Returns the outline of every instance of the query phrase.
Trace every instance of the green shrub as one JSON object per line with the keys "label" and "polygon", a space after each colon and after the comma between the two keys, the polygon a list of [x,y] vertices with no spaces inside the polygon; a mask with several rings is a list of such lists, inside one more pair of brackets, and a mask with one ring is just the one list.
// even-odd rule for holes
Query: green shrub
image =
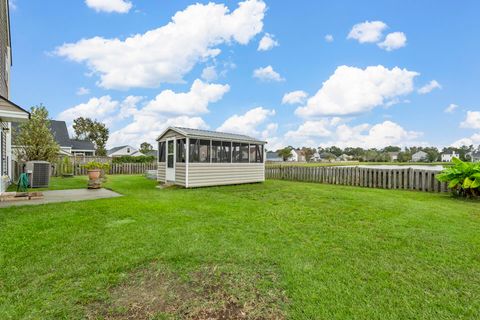
{"label": "green shrub", "polygon": [[110,164],[108,163],[103,163],[96,161],[91,161],[84,165],[84,167],[85,169],[90,170],[95,170],[97,169],[102,170],[106,172],[108,172],[110,168]]}
{"label": "green shrub", "polygon": [[480,195],[480,163],[463,162],[457,158],[453,158],[454,165],[443,170],[436,178],[440,181],[449,183],[448,187],[452,189],[452,192],[456,195],[466,197],[476,197]]}
{"label": "green shrub", "polygon": [[117,157],[113,158],[112,163],[150,163],[155,162],[155,157],[153,156],[120,156],[122,157]]}
{"label": "green shrub", "polygon": [[61,171],[62,175],[70,176],[74,174],[73,169],[73,165],[70,159],[70,157],[64,157],[61,162]]}

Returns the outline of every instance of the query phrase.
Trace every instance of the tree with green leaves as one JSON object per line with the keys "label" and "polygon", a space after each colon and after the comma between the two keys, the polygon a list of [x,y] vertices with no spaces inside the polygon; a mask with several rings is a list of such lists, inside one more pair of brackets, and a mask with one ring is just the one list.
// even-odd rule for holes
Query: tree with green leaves
{"label": "tree with green leaves", "polygon": [[311,160],[316,151],[314,148],[304,147],[302,149],[303,154],[304,152],[305,159],[307,162]]}
{"label": "tree with green leaves", "polygon": [[99,156],[106,156],[107,153],[106,146],[109,136],[109,130],[105,124],[89,118],[80,117],[74,120],[73,128],[75,132],[76,139],[83,140],[89,140],[95,144],[96,148],[96,154]]}
{"label": "tree with green leaves", "polygon": [[14,135],[14,144],[18,146],[16,150],[18,157],[26,161],[43,161],[54,162],[58,155],[60,149],[53,136],[50,130],[50,121],[48,117],[48,111],[44,105],[31,107],[31,116],[30,120],[20,125],[18,131]]}
{"label": "tree with green leaves", "polygon": [[388,146],[386,147],[381,151],[386,152],[400,152],[401,150],[401,148],[397,146]]}
{"label": "tree with green leaves", "polygon": [[283,161],[287,161],[291,156],[292,158],[292,149],[291,147],[288,147],[281,149],[277,151],[277,153],[281,158],[282,156]]}
{"label": "tree with green leaves", "polygon": [[140,146],[140,152],[146,155],[151,151],[153,150],[153,146],[149,143],[147,142],[143,142]]}

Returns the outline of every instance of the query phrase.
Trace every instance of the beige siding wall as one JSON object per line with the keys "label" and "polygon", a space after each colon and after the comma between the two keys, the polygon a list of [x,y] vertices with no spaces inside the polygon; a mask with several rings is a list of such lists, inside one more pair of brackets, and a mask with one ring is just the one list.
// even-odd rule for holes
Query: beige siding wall
{"label": "beige siding wall", "polygon": [[166,164],[165,162],[160,162],[158,163],[157,174],[157,181],[160,182],[165,182],[166,174],[165,176]]}
{"label": "beige siding wall", "polygon": [[263,163],[190,163],[188,169],[188,187],[197,187],[221,185],[237,184],[259,182],[265,181],[265,167]]}
{"label": "beige siding wall", "polygon": [[186,167],[185,163],[178,163],[177,161],[175,169],[175,184],[183,186],[185,186],[186,176]]}
{"label": "beige siding wall", "polygon": [[7,0],[0,0],[0,94],[8,99],[8,91],[7,68],[7,63],[6,58],[8,54],[9,46],[8,23],[7,4]]}

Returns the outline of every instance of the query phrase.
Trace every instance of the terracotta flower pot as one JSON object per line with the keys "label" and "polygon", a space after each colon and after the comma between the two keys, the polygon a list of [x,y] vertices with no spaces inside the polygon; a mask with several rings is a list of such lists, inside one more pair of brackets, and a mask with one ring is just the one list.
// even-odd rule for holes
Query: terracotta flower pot
{"label": "terracotta flower pot", "polygon": [[88,170],[88,175],[90,180],[96,180],[100,178],[101,170],[99,169],[91,169],[93,170]]}

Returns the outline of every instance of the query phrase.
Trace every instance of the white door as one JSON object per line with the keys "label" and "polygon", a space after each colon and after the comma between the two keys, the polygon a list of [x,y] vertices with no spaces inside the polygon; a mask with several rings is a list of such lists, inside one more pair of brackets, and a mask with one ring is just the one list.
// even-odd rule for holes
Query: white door
{"label": "white door", "polygon": [[167,147],[166,145],[167,150],[166,157],[167,155],[166,168],[166,180],[174,182],[175,180],[175,140],[168,140],[167,143]]}

